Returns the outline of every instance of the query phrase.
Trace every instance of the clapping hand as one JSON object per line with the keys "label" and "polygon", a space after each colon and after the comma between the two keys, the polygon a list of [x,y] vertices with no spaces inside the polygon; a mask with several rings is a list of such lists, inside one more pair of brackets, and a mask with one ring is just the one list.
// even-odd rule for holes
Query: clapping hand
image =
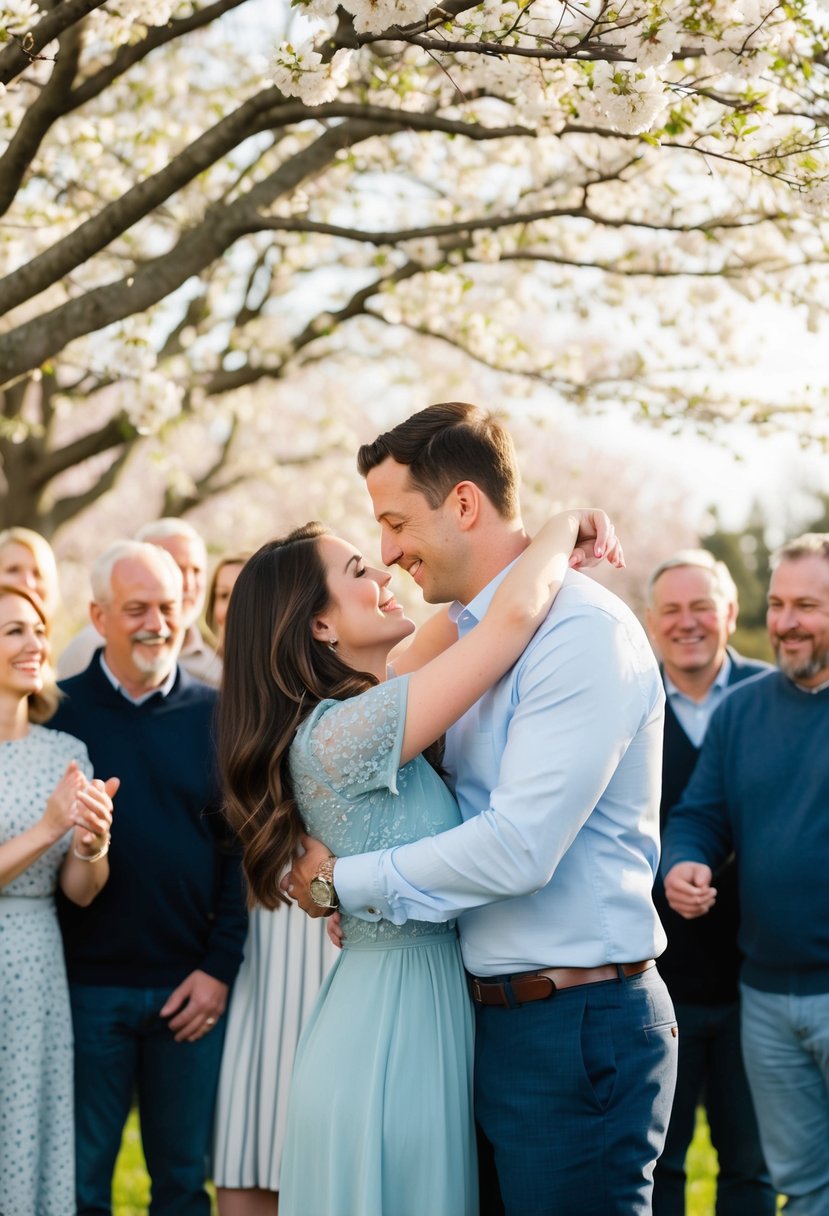
{"label": "clapping hand", "polygon": [[112,819],[112,799],[120,783],[118,778],[111,778],[106,782],[96,779],[90,782],[78,767],[73,759],[47,801],[42,819],[53,840],[58,841],[70,828],[75,830],[75,846],[90,851],[91,844],[100,848],[108,838]]}
{"label": "clapping hand", "polygon": [[76,795],[74,812],[75,822],[74,848],[92,853],[101,849],[109,839],[112,821],[113,805],[112,800],[120,785],[120,778],[113,777],[104,782],[97,778],[90,782],[86,782]]}

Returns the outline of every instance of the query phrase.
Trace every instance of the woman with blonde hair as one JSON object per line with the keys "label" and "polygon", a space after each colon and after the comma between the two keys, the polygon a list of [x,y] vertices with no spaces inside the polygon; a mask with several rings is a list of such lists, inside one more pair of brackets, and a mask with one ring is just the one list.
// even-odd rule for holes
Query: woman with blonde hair
{"label": "woman with blonde hair", "polygon": [[26,588],[37,596],[42,603],[48,620],[52,622],[60,601],[60,593],[57,566],[53,551],[47,540],[37,532],[23,526],[13,526],[0,531],[0,581]]}
{"label": "woman with blonde hair", "polygon": [[226,554],[218,562],[214,570],[209,586],[205,606],[205,622],[215,640],[217,652],[221,657],[223,650],[225,624],[231,592],[238,576],[250,554]]}
{"label": "woman with blonde hair", "polygon": [[0,1193],[3,1212],[61,1216],[75,1210],[71,1017],[61,939],[54,902],[56,887],[79,906],[89,904],[107,880],[109,835],[116,781],[93,781],[86,749],[75,737],[42,726],[55,711],[59,697],[49,663],[47,615],[38,597],[26,587],[0,581],[0,779],[4,791],[0,811],[0,1020],[3,1049],[0,1053]]}

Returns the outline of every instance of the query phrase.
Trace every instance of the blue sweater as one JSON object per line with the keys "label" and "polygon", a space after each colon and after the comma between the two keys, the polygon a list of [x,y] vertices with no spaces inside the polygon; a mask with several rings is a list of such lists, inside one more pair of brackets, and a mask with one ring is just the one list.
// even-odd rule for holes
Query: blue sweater
{"label": "blue sweater", "polygon": [[763,991],[806,995],[829,992],[829,703],[829,688],[815,694],[806,693],[778,671],[748,679],[732,691],[712,717],[697,766],[683,797],[670,816],[663,842],[663,875],[681,860],[707,863],[715,872],[736,851],[741,917],[739,944],[744,956],[742,980],[750,986]]}
{"label": "blue sweater", "polygon": [[70,981],[90,985],[175,988],[195,968],[231,984],[241,960],[247,920],[238,854],[230,848],[219,809],[212,729],[216,692],[179,669],[174,687],[166,697],[157,696],[136,707],[110,684],[96,655],[85,672],[60,684],[65,697],[49,725],[84,740],[97,777],[119,776],[122,784],[114,800],[109,883],[87,909],[61,898],[59,908]]}

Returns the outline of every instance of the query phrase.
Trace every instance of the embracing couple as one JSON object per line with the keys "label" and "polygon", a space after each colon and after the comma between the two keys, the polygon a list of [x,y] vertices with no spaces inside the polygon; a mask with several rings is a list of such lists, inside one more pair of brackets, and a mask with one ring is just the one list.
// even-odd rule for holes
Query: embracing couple
{"label": "embracing couple", "polygon": [[494,418],[471,405],[450,402],[423,410],[360,450],[358,459],[382,533],[382,563],[409,571],[429,603],[450,604],[416,632],[392,596],[389,572],[371,567],[351,544],[312,524],[263,547],[243,569],[230,602],[220,720],[220,750],[228,813],[242,841],[252,898],[272,908],[287,894],[313,915],[340,913],[344,945],[300,1042],[292,1086],[280,1195],[280,1216],[477,1216],[479,1207],[474,1120],[478,1120],[484,1161],[492,1152],[498,1183],[481,1183],[480,1209],[516,1216],[643,1216],[651,1211],[651,1176],[669,1118],[676,1065],[676,1025],[669,996],[652,962],[666,942],[650,896],[657,865],[663,698],[661,679],[644,632],[621,601],[572,567],[622,559],[612,526],[601,511],[568,511],[552,518],[531,543],[519,518],[517,467],[510,437]]}

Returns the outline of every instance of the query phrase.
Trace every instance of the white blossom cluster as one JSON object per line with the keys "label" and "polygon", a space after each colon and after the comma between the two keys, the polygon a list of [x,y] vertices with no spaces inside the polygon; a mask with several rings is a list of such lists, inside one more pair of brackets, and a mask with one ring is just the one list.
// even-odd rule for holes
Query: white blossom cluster
{"label": "white blossom cluster", "polygon": [[144,372],[140,379],[123,378],[118,381],[113,397],[113,404],[117,410],[123,410],[140,435],[156,434],[165,423],[177,417],[181,411],[183,389],[161,371]]}
{"label": "white blossom cluster", "polygon": [[428,0],[343,0],[343,7],[354,16],[355,30],[359,33],[382,33],[394,27],[405,27],[423,18],[435,6]]}
{"label": "white blossom cluster", "polygon": [[38,6],[31,0],[3,0],[0,4],[0,45],[8,40],[11,33],[19,35],[28,31],[43,15]]}
{"label": "white blossom cluster", "polygon": [[158,367],[158,357],[150,323],[146,317],[139,317],[115,329],[84,352],[73,347],[74,356],[88,359],[103,382],[115,381],[108,391],[114,410],[124,413],[142,436],[157,433],[163,425],[180,415],[184,389],[169,374]]}
{"label": "white blossom cluster", "polygon": [[90,14],[90,36],[100,44],[118,46],[131,43],[143,35],[147,27],[164,26],[182,7],[181,0],[107,0],[107,3]]}
{"label": "white blossom cluster", "polygon": [[658,126],[670,103],[670,96],[664,81],[653,67],[631,71],[605,61],[600,61],[591,67],[590,88],[579,92],[578,119],[588,125],[604,126],[621,133],[634,135],[647,132]]}
{"label": "white blossom cluster", "polygon": [[[442,63],[439,49],[420,55],[422,109],[429,108],[428,94],[443,99],[454,90],[456,100],[479,91],[514,102],[525,122],[560,131],[570,113],[630,136],[657,130],[671,108],[683,108],[693,122],[693,109],[689,107],[698,79],[708,94],[718,90],[765,114],[791,106],[791,97],[780,88],[791,62],[796,65],[810,53],[810,29],[773,0],[622,0],[611,8],[602,0],[589,0],[577,6],[558,0],[537,0],[532,4],[487,0],[453,18],[433,4],[384,0],[351,0],[343,6],[352,15],[356,34],[388,32],[391,46],[398,40],[402,58],[407,26],[419,22],[433,35],[436,49],[442,38],[469,45],[468,55],[456,51]],[[278,86],[317,105],[321,97],[330,102],[335,91],[331,70],[313,57],[317,46],[331,35],[332,0],[294,0],[304,16],[321,22],[293,62],[280,47]],[[551,48],[570,59],[529,58],[526,53]],[[594,68],[586,90],[581,72],[586,65]],[[337,87],[344,88],[349,82],[344,73]],[[586,60],[580,57],[582,48],[592,51]],[[479,54],[483,45],[497,53]]]}
{"label": "white blossom cluster", "polygon": [[295,47],[290,42],[283,42],[276,50],[271,69],[271,78],[275,86],[287,96],[296,96],[307,105],[314,106],[333,100],[348,81],[352,51],[340,48],[327,62],[309,43]]}

